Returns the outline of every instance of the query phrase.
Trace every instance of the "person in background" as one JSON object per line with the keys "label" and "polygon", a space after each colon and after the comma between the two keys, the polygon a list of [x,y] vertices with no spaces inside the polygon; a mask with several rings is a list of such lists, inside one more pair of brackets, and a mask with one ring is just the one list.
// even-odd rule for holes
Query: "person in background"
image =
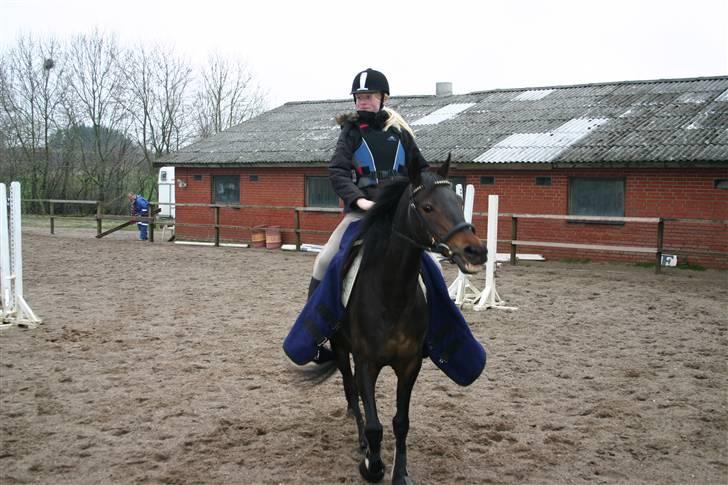
{"label": "person in background", "polygon": [[[129,193],[128,198],[130,205],[131,216],[149,217],[149,202],[144,197],[139,194]],[[148,240],[148,223],[140,221],[137,224],[140,240]]]}

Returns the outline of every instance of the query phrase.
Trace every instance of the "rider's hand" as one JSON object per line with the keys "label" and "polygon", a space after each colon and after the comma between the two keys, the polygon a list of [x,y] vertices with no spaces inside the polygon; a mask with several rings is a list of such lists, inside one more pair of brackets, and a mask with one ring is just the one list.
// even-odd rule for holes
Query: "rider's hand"
{"label": "rider's hand", "polygon": [[363,198],[361,198],[356,201],[357,206],[362,210],[366,211],[370,209],[374,204],[374,202],[370,200]]}

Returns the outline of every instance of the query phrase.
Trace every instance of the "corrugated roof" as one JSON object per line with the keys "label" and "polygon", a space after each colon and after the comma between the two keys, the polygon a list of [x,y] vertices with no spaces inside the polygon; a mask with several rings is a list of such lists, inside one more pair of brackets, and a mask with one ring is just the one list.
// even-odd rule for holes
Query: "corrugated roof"
{"label": "corrugated roof", "polygon": [[[503,163],[599,163],[728,162],[728,76],[704,78],[616,82],[585,85],[496,90],[446,96],[406,96],[390,98],[389,105],[411,122],[420,148],[427,159],[434,162],[443,161],[450,152],[455,162],[480,164]],[[329,163],[340,131],[335,121],[335,115],[353,110],[351,99],[288,103],[202,141],[192,144],[161,160],[157,164],[184,166],[241,166],[251,164],[294,164]]]}

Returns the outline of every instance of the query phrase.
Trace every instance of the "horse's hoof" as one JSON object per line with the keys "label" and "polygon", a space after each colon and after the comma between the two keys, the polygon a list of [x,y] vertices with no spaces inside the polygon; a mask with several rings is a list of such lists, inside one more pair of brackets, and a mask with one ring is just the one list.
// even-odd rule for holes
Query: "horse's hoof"
{"label": "horse's hoof", "polygon": [[403,476],[405,477],[400,477],[396,479],[393,478],[392,483],[392,485],[414,485],[414,483],[410,478],[409,476]]}
{"label": "horse's hoof", "polygon": [[366,458],[360,462],[359,469],[361,475],[366,481],[374,483],[381,481],[383,477],[385,472],[383,464],[380,463],[379,465],[374,467],[374,470],[370,470],[367,465],[368,461]]}

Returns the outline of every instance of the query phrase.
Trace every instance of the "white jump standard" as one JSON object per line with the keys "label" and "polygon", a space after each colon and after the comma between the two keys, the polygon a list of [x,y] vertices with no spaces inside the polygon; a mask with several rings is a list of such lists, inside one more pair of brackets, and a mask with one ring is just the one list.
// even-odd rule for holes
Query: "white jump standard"
{"label": "white jump standard", "polygon": [[486,281],[485,288],[479,297],[477,302],[473,307],[474,310],[478,311],[490,308],[495,308],[509,310],[515,310],[518,308],[507,306],[497,293],[495,282],[495,274],[497,250],[497,231],[499,203],[499,199],[498,195],[488,195],[488,217],[487,242],[488,258],[486,264]]}
{"label": "white jump standard", "polygon": [[10,188],[9,206],[5,183],[0,183],[0,316],[0,328],[4,328],[14,324],[34,328],[43,321],[35,315],[23,296],[21,225],[21,191],[19,182],[12,182]]}
{"label": "white jump standard", "polygon": [[[497,254],[498,195],[488,195],[488,218],[487,241],[488,258],[486,264],[486,271],[485,288],[482,292],[472,284],[469,276],[459,271],[456,279],[448,288],[450,298],[459,306],[469,305],[476,311],[492,308],[515,310],[518,308],[507,306],[497,293],[495,286],[495,273]],[[474,199],[474,185],[467,185],[464,200],[464,217],[467,222],[472,222]],[[462,196],[462,188],[459,184],[456,188],[457,193]]]}

